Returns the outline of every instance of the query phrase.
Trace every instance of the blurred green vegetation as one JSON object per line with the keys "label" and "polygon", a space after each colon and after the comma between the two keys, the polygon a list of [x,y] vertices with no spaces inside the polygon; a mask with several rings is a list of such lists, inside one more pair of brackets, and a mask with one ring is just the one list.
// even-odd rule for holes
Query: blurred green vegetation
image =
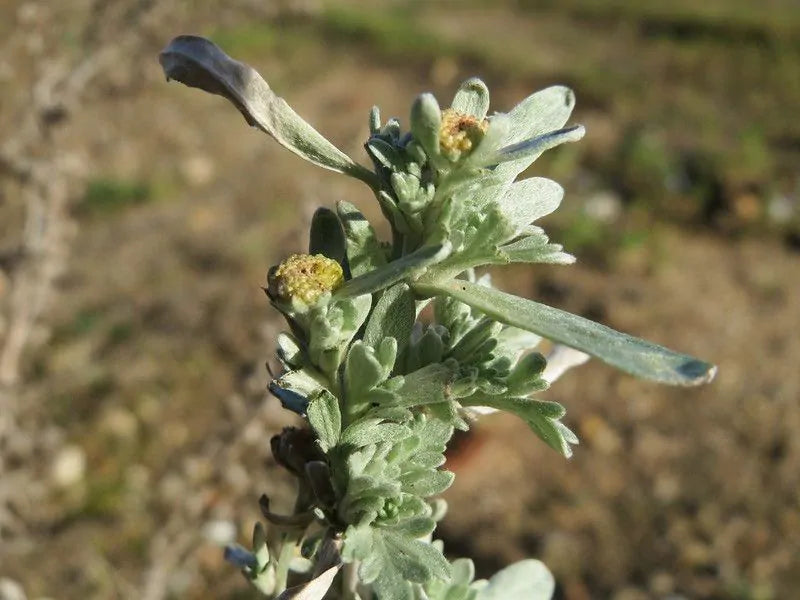
{"label": "blurred green vegetation", "polygon": [[140,204],[151,200],[153,195],[152,186],[146,182],[125,180],[108,177],[102,177],[89,181],[84,196],[78,204],[78,210],[92,214],[114,212],[132,205]]}

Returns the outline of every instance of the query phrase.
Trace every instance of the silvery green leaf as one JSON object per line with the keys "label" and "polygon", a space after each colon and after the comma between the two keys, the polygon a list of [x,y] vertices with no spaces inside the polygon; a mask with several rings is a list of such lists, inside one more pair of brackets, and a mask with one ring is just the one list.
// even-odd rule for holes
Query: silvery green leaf
{"label": "silvery green leaf", "polygon": [[462,280],[453,280],[441,283],[413,285],[414,290],[423,295],[447,294],[481,311],[488,316],[504,323],[531,331],[548,339],[571,347],[596,357],[605,362],[635,376],[667,384],[689,386],[703,384],[712,380],[716,371],[715,366],[692,357],[617,331],[579,316],[526,299]]}
{"label": "silvery green leaf", "polygon": [[445,458],[443,453],[426,451],[424,452],[420,452],[413,455],[409,458],[409,462],[413,465],[414,468],[425,469],[434,469],[444,464]]}
{"label": "silvery green leaf", "polygon": [[411,279],[416,276],[426,268],[443,260],[450,254],[451,248],[449,242],[445,241],[444,243],[420,248],[414,252],[389,263],[373,271],[366,273],[348,281],[334,293],[334,298],[344,298],[372,293],[386,288],[403,280]]}
{"label": "silvery green leaf", "polygon": [[543,234],[534,234],[500,247],[500,258],[505,262],[519,263],[517,262],[570,265],[575,263],[575,257],[563,251],[562,245],[549,243],[547,236]]}
{"label": "silvery green leaf", "polygon": [[508,144],[513,143],[545,133],[563,127],[569,118],[575,105],[575,96],[571,89],[563,86],[551,86],[532,94],[523,100],[507,113],[512,125],[510,134],[506,142]]}
{"label": "silvery green leaf", "polygon": [[280,359],[286,365],[296,368],[304,365],[305,361],[304,353],[295,337],[289,334],[283,332],[278,335],[277,344],[278,347],[277,352]]}
{"label": "silvery green leaf", "polygon": [[437,522],[441,521],[446,515],[448,510],[448,506],[447,501],[441,498],[436,498],[429,501],[431,509],[431,517]]}
{"label": "silvery green leaf", "polygon": [[[561,128],[565,125],[575,105],[575,97],[573,91],[563,86],[552,86],[531,95],[515,106],[508,114],[510,125],[508,134],[502,145],[509,145],[524,141]],[[498,175],[503,177],[507,180],[512,180],[533,162],[531,157],[499,165],[496,170]]]}
{"label": "silvery green leaf", "polygon": [[276,577],[274,565],[270,564],[259,573],[254,576],[248,575],[251,583],[258,591],[267,596],[270,596],[274,593],[276,585]]}
{"label": "silvery green leaf", "polygon": [[487,113],[490,101],[489,90],[483,81],[476,77],[468,79],[462,83],[456,93],[451,105],[456,111],[474,116],[479,120],[484,119]]}
{"label": "silvery green leaf", "polygon": [[429,365],[404,376],[403,386],[396,392],[395,405],[403,407],[410,407],[443,402],[449,399],[450,393],[449,386],[455,377],[453,370],[443,363]]}
{"label": "silvery green leaf", "polygon": [[385,477],[386,473],[382,472],[375,476],[365,475],[350,478],[346,495],[352,498],[369,497],[379,497],[382,501],[390,497],[397,496],[400,492],[400,486],[398,482],[390,480]]}
{"label": "silvery green leaf", "polygon": [[380,132],[380,136],[385,138],[389,138],[395,141],[399,139],[401,131],[401,127],[398,119],[393,117],[389,119],[383,127]]}
{"label": "silvery green leaf", "polygon": [[310,367],[287,372],[281,375],[276,381],[279,386],[303,395],[309,398],[314,395],[325,389],[322,383],[323,376]]}
{"label": "silvery green leaf", "polygon": [[398,345],[396,338],[392,337],[384,337],[375,349],[375,354],[382,366],[386,377],[390,375],[394,366],[397,357]]}
{"label": "silvery green leaf", "polygon": [[452,582],[461,585],[469,585],[473,580],[475,576],[475,569],[473,561],[467,558],[455,559],[451,564],[452,576]]}
{"label": "silvery green leaf", "polygon": [[566,412],[562,406],[555,402],[538,400],[527,398],[504,397],[481,395],[475,399],[467,398],[462,401],[464,405],[484,406],[512,413],[523,419],[537,436],[549,446],[567,458],[571,457],[572,451],[570,444],[578,444],[575,434],[559,421]]}
{"label": "silvery green leaf", "polygon": [[456,475],[450,471],[440,470],[424,470],[420,469],[403,475],[400,480],[403,491],[423,498],[439,494],[450,487]]}
{"label": "silvery green leaf", "polygon": [[432,533],[436,526],[436,522],[431,517],[416,517],[403,520],[391,527],[393,532],[412,538],[422,538]]}
{"label": "silvery green leaf", "polygon": [[319,166],[349,175],[365,182],[373,188],[377,187],[374,174],[354,162],[295,113],[284,100],[275,94],[264,79],[251,67],[229,57],[211,41],[197,36],[184,35],[174,38],[162,52],[159,59],[167,79],[174,79],[190,87],[195,87],[224,97],[233,103],[242,114],[249,125],[257,127],[272,136],[282,145],[294,153]]}
{"label": "silvery green leaf", "polygon": [[[456,429],[462,431],[468,431],[470,427],[468,422],[463,418],[460,404],[454,400],[426,405],[430,415]],[[459,389],[453,389],[454,396],[458,396]],[[454,384],[453,388],[457,388]]]}
{"label": "silvery green leaf", "polygon": [[386,264],[386,257],[371,225],[361,212],[353,205],[347,202],[341,201],[337,204],[337,212],[343,226],[346,240],[346,251],[351,277],[357,277],[380,267]]}
{"label": "silvery green leaf", "polygon": [[488,585],[481,590],[478,596],[478,600],[507,600],[511,599],[518,600],[549,600],[554,592],[555,582],[552,575],[543,563],[537,560],[527,559],[508,566],[494,575],[489,581]]}
{"label": "silvery green leaf", "polygon": [[381,421],[386,420],[398,422],[404,422],[410,420],[414,415],[407,409],[399,407],[386,407],[380,406],[368,411],[364,416],[364,418],[373,418]]}
{"label": "silvery green leaf", "polygon": [[342,557],[348,562],[352,562],[358,560],[362,560],[371,554],[374,540],[372,528],[368,525],[349,525],[345,531],[342,549]]}
{"label": "silvery green leaf", "polygon": [[485,159],[485,164],[498,164],[515,161],[531,163],[545,151],[561,144],[578,141],[583,138],[585,131],[583,126],[579,125],[550,132],[513,144],[498,149],[495,154]]}
{"label": "silvery green leaf", "polygon": [[375,348],[386,337],[391,337],[397,340],[397,351],[400,355],[408,344],[416,317],[416,304],[410,289],[406,284],[400,283],[385,290],[375,305],[368,319],[364,333],[363,342]]}
{"label": "silvery green leaf", "polygon": [[260,569],[265,568],[269,562],[270,555],[267,540],[267,535],[265,527],[261,522],[257,522],[254,527],[252,538],[252,544],[253,552],[257,560]]}
{"label": "silvery green leaf", "polygon": [[409,355],[407,363],[407,370],[412,371],[434,363],[441,362],[444,354],[445,347],[445,343],[440,332],[434,327],[429,327],[418,341],[414,345]]}
{"label": "silvery green leaf", "polygon": [[410,121],[411,131],[416,141],[420,144],[431,159],[438,156],[440,152],[439,143],[439,135],[441,124],[441,110],[435,97],[429,93],[424,93],[417,97],[412,104]]}
{"label": "silvery green leaf", "polygon": [[337,398],[327,390],[322,390],[310,398],[307,410],[308,421],[317,435],[322,450],[326,452],[338,444],[341,431],[342,418]]}
{"label": "silvery green leaf", "polygon": [[358,448],[380,442],[388,442],[395,443],[408,437],[411,432],[406,426],[395,423],[386,423],[378,422],[377,419],[362,419],[347,427],[342,434],[340,444]]}
{"label": "silvery green leaf", "polygon": [[320,206],[315,212],[312,219],[310,234],[309,253],[313,255],[321,254],[343,265],[346,257],[345,236],[339,219],[335,213],[329,209]]}
{"label": "silvery green leaf", "polygon": [[518,361],[506,379],[506,383],[509,393],[520,395],[527,395],[534,392],[547,389],[549,383],[544,378],[542,374],[547,365],[547,362],[542,354],[535,352],[526,355]]}
{"label": "silvery green leaf", "polygon": [[484,318],[466,333],[451,350],[450,355],[461,362],[468,362],[471,356],[487,341],[497,343],[496,337],[502,329],[502,324],[489,318]]}
{"label": "silvery green leaf", "polygon": [[[386,548],[391,554],[397,567],[404,572],[406,580],[424,584],[431,576],[447,580],[450,576],[450,565],[439,550],[430,544],[402,535],[386,531],[381,536]],[[426,573],[420,576],[419,572]]]}
{"label": "silvery green leaf", "polygon": [[369,125],[370,133],[374,135],[378,134],[381,128],[381,121],[380,110],[378,106],[374,106],[370,109],[369,118]]}
{"label": "silvery green leaf", "polygon": [[359,567],[358,572],[359,577],[364,584],[372,583],[380,574],[384,567],[383,556],[379,553],[371,553],[364,558]]}
{"label": "silvery green leaf", "polygon": [[518,232],[534,221],[553,212],[563,200],[564,190],[558,183],[549,179],[538,177],[534,177],[513,183],[499,199],[498,205],[502,213],[515,229]]}
{"label": "silvery green leaf", "polygon": [[383,380],[386,376],[383,366],[375,355],[374,349],[359,339],[350,348],[347,355],[344,377],[346,386],[348,403],[358,400],[357,396],[371,389]]}
{"label": "silvery green leaf", "polygon": [[387,561],[392,557],[381,546],[381,558],[384,566],[381,570],[379,575],[372,585],[380,600],[414,600],[414,595],[412,591],[411,585],[407,580],[404,573]]}

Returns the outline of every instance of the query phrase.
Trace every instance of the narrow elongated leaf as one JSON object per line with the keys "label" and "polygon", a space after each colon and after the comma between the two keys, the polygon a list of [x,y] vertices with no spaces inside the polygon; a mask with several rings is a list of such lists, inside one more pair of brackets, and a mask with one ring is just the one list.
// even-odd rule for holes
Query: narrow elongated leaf
{"label": "narrow elongated leaf", "polygon": [[336,214],[329,209],[321,207],[316,210],[312,219],[310,234],[309,253],[313,255],[321,254],[343,264],[346,256],[345,237],[341,224]]}
{"label": "narrow elongated leaf", "polygon": [[415,291],[424,295],[446,294],[474,307],[497,320],[535,333],[553,341],[561,343],[596,357],[607,363],[635,376],[668,384],[689,386],[703,384],[712,380],[716,371],[715,366],[692,357],[617,331],[579,316],[494,289],[461,280],[452,280],[447,282],[412,286]]}
{"label": "narrow elongated leaf", "polygon": [[468,114],[473,116],[480,120],[485,118],[489,107],[490,100],[488,88],[483,81],[478,78],[474,77],[463,82],[460,86],[456,93],[452,103],[452,108],[459,112]]}
{"label": "narrow elongated leaf", "polygon": [[439,141],[439,132],[441,124],[441,111],[438,102],[432,94],[424,93],[417,97],[412,105],[410,121],[411,131],[416,141],[424,148],[430,159],[435,159],[440,154]]}
{"label": "narrow elongated leaf", "polygon": [[448,241],[441,244],[422,247],[414,252],[387,264],[373,271],[364,274],[348,281],[335,292],[334,296],[340,298],[355,296],[371,293],[384,289],[402,280],[410,279],[427,267],[437,263],[449,256],[452,248]]}
{"label": "narrow elongated leaf", "polygon": [[416,303],[408,285],[402,283],[393,286],[384,291],[374,308],[367,322],[363,338],[364,343],[376,348],[385,337],[394,337],[397,341],[397,354],[400,355],[408,344],[413,326],[416,319]]}
{"label": "narrow elongated leaf", "polygon": [[162,52],[159,59],[167,79],[174,79],[190,87],[194,87],[226,98],[233,103],[242,114],[249,125],[256,127],[272,136],[282,145],[294,153],[317,165],[358,178],[374,188],[377,184],[374,174],[353,161],[294,112],[285,101],[274,93],[266,82],[252,67],[231,58],[210,40],[198,36],[184,35],[174,38]]}

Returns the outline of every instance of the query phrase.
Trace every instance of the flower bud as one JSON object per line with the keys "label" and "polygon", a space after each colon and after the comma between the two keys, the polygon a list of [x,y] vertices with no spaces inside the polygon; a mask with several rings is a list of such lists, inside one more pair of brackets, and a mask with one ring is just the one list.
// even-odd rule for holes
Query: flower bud
{"label": "flower bud", "polygon": [[459,112],[451,108],[442,111],[442,116],[439,137],[440,153],[452,161],[456,161],[464,155],[469,154],[477,145],[487,132],[489,123],[486,119],[480,120],[471,115]]}
{"label": "flower bud", "polygon": [[271,296],[284,300],[298,300],[311,306],[323,293],[335,291],[343,282],[344,278],[342,268],[338,262],[321,254],[313,255],[296,255],[291,256],[271,271],[269,277],[269,291]]}

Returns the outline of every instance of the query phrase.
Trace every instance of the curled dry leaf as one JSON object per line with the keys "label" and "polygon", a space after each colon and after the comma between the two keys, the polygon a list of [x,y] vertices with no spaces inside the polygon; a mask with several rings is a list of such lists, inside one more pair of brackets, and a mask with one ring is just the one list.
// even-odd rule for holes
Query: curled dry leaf
{"label": "curled dry leaf", "polygon": [[210,40],[197,36],[184,35],[174,38],[160,54],[159,59],[167,78],[226,98],[234,104],[249,124],[267,133],[292,152],[319,166],[352,176],[365,182],[372,187],[376,186],[374,174],[357,164],[294,112],[284,100],[276,95],[257,71],[248,65],[231,58]]}

